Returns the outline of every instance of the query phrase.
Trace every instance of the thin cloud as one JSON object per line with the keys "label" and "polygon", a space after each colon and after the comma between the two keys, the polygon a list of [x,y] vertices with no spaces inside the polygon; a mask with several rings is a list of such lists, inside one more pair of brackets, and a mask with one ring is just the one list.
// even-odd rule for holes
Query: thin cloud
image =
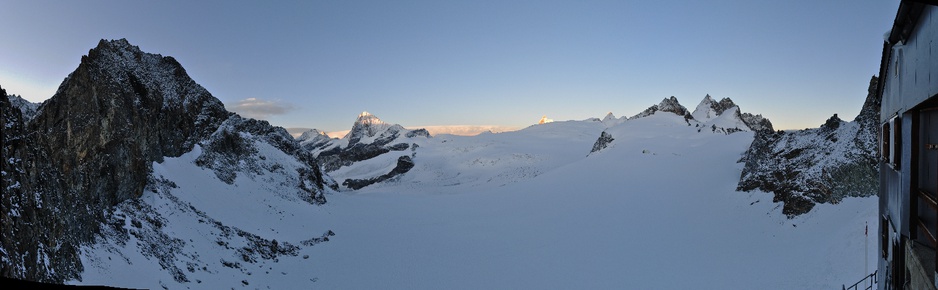
{"label": "thin cloud", "polygon": [[440,126],[433,126],[411,127],[407,127],[410,129],[424,128],[432,135],[446,134],[466,136],[472,136],[487,132],[498,133],[518,130],[521,128],[509,126],[485,125],[444,125]]}
{"label": "thin cloud", "polygon": [[289,106],[278,101],[270,101],[253,98],[248,98],[243,100],[238,101],[231,109],[245,117],[257,119],[266,119],[271,116],[285,114],[293,109]]}

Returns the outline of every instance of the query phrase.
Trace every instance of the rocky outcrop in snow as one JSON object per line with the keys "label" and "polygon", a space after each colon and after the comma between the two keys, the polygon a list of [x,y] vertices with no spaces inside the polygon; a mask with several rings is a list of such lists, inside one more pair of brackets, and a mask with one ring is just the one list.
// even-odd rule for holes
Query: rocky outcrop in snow
{"label": "rocky outcrop in snow", "polygon": [[[4,171],[1,224],[3,235],[0,251],[0,276],[58,283],[70,279],[79,279],[82,268],[77,248],[94,240],[114,205],[141,196],[151,177],[153,163],[191,151],[196,145],[213,136],[221,124],[234,115],[226,110],[221,102],[190,78],[183,67],[172,57],[146,53],[123,40],[102,40],[82,58],[78,68],[63,81],[54,96],[38,107],[34,117],[23,116],[24,111],[14,107],[6,93],[0,101],[4,121],[3,136]],[[272,146],[300,148],[292,138],[271,138]],[[318,179],[314,171],[309,179]]]}
{"label": "rocky outcrop in snow", "polygon": [[410,156],[404,156],[398,157],[396,166],[389,172],[372,178],[364,179],[347,179],[341,184],[353,190],[357,190],[365,187],[369,185],[387,180],[403,174],[409,171],[414,167],[414,163]]}
{"label": "rocky outcrop in snow", "polygon": [[875,76],[871,79],[867,97],[859,115],[851,122],[844,122],[835,114],[824,123],[820,128],[795,131],[780,131],[758,130],[752,144],[740,161],[745,164],[737,190],[748,191],[757,189],[774,193],[774,201],[784,203],[783,212],[790,217],[810,211],[816,203],[836,203],[848,196],[868,196],[876,194],[879,186],[878,169],[876,158],[877,125],[881,100],[876,98],[875,90],[877,81]]}
{"label": "rocky outcrop in snow", "polygon": [[614,139],[611,134],[610,134],[605,131],[603,131],[600,136],[596,141],[593,146],[590,152],[591,153],[599,151],[606,148]]}

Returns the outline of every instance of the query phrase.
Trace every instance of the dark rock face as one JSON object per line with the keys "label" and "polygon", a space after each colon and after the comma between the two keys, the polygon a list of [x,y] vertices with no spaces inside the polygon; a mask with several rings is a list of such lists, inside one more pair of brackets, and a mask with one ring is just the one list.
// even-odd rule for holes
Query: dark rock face
{"label": "dark rock face", "polygon": [[415,165],[410,156],[400,156],[397,161],[397,165],[388,173],[369,179],[346,179],[342,184],[342,185],[354,190],[360,189],[372,184],[385,181],[405,173],[412,169]]}
{"label": "dark rock face", "polygon": [[596,141],[593,146],[590,152],[591,153],[599,151],[606,148],[614,139],[610,134],[604,131],[603,131],[600,136]]}
{"label": "dark rock face", "polygon": [[336,147],[331,150],[319,153],[319,161],[326,172],[337,170],[343,166],[347,166],[357,162],[367,160],[392,151],[401,151],[406,150],[410,145],[406,143],[400,143],[390,146],[377,142],[369,144],[359,143],[346,148],[340,148]]}
{"label": "dark rock face", "polygon": [[[151,164],[165,156],[177,156],[191,149],[194,144],[212,132],[229,115],[222,104],[187,76],[186,72],[173,58],[144,53],[124,40],[102,41],[81,60],[78,68],[65,79],[54,96],[43,104],[34,117],[24,124],[22,142],[9,143],[14,156],[24,161],[24,176],[17,180],[21,186],[5,193],[4,200],[10,200],[12,207],[28,209],[30,218],[25,220],[9,213],[4,213],[4,229],[12,229],[12,235],[4,235],[3,276],[55,282],[77,277],[81,269],[75,247],[92,239],[106,210],[124,200],[140,196],[146,183]],[[35,200],[37,204],[16,204],[27,198]],[[38,257],[57,257],[44,264]]]}
{"label": "dark rock face", "polygon": [[[62,84],[55,95],[45,103],[30,124],[30,128],[40,133],[39,143],[52,149],[50,162],[59,165],[54,169],[68,175],[85,177],[84,182],[66,187],[78,192],[108,193],[102,197],[105,204],[114,205],[121,201],[138,196],[142,190],[147,176],[134,173],[148,171],[151,162],[162,160],[163,156],[178,156],[190,150],[195,143],[211,134],[229,115],[222,103],[190,78],[174,58],[144,53],[124,40],[102,41],[83,58],[80,65]],[[68,182],[77,179],[65,177],[63,181]]]}
{"label": "dark rock face", "polygon": [[419,128],[421,129],[410,130],[404,135],[408,138],[421,137],[430,138],[431,136],[429,132],[425,129],[423,128]]}
{"label": "dark rock face", "polygon": [[661,103],[652,106],[640,113],[636,115],[629,118],[630,119],[635,119],[649,116],[659,111],[673,113],[685,117],[685,121],[693,118],[687,108],[680,104],[675,96],[670,96],[672,97],[663,99]]}
{"label": "dark rock face", "polygon": [[717,115],[721,115],[724,111],[728,110],[733,107],[734,107],[738,106],[729,98],[722,98],[718,103],[714,104],[713,108]]}
{"label": "dark rock face", "polygon": [[752,130],[756,132],[764,131],[765,132],[770,132],[774,131],[773,126],[769,119],[765,118],[760,114],[756,115],[749,113],[740,113],[739,117],[744,123],[747,126]]}
{"label": "dark rock face", "polygon": [[[175,157],[189,151],[201,141],[212,136],[223,122],[234,114],[227,112],[222,103],[190,78],[180,64],[173,58],[144,52],[122,39],[109,41],[103,40],[82,59],[79,67],[65,79],[53,97],[43,103],[32,118],[23,118],[21,110],[12,105],[5,93],[0,103],[5,124],[3,130],[3,160],[14,160],[3,164],[3,206],[1,219],[3,234],[0,264],[0,276],[57,283],[70,279],[78,279],[82,268],[77,251],[80,245],[93,241],[108,212],[120,202],[139,197],[148,183],[153,163],[167,156]],[[298,150],[299,146],[290,138],[272,138],[273,145],[280,139],[284,148]]]}
{"label": "dark rock face", "polygon": [[877,194],[879,185],[877,157],[877,124],[879,117],[880,100],[876,98],[875,89],[878,78],[872,77],[868,94],[860,113],[853,122],[845,122],[838,118],[836,114],[829,119],[819,128],[791,132],[760,130],[756,134],[753,142],[741,160],[745,164],[737,190],[748,191],[757,189],[776,194],[773,201],[784,203],[783,212],[790,217],[809,212],[816,203],[836,203],[848,196],[868,196]]}

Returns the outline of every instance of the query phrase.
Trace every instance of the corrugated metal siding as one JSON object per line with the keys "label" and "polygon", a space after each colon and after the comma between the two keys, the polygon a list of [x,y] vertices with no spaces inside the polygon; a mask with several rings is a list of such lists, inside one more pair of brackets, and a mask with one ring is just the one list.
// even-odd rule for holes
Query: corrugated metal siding
{"label": "corrugated metal siding", "polygon": [[938,93],[938,50],[938,7],[927,5],[920,16],[919,23],[907,42],[901,45],[894,45],[891,50],[890,61],[886,70],[886,76],[882,79],[885,81],[881,111],[881,123],[898,113],[902,113]]}

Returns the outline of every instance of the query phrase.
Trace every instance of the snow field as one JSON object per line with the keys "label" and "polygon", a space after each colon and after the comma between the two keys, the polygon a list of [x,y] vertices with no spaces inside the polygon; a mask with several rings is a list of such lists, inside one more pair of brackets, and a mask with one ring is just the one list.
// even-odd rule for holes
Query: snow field
{"label": "snow field", "polygon": [[[716,134],[689,126],[679,115],[657,114],[628,121],[606,129],[616,139],[606,149],[589,154],[589,148],[606,126],[596,121],[555,122],[514,132],[465,137],[444,135],[418,141],[414,169],[395,180],[355,191],[331,193],[325,206],[314,206],[295,197],[298,190],[288,185],[297,177],[289,156],[258,143],[267,161],[284,163],[282,172],[255,176],[240,173],[232,186],[219,181],[211,171],[193,165],[198,150],[154,166],[154,174],[173,182],[177,187],[144,195],[143,203],[153,207],[165,221],[161,232],[185,242],[174,259],[191,282],[177,282],[154,258],[143,255],[133,236],[123,245],[110,240],[82,250],[86,270],[82,283],[154,288],[188,288],[355,289],[687,289],[828,289],[855,282],[868,273],[863,264],[865,253],[874,262],[875,250],[864,253],[864,239],[875,249],[875,235],[863,237],[864,222],[871,223],[870,233],[876,233],[876,198],[848,198],[836,205],[822,204],[807,214],[787,220],[769,193],[734,191],[743,165],[736,162],[752,140],[752,133]],[[298,254],[244,263],[235,249],[249,243],[246,238],[224,234],[220,227],[198,221],[207,218],[261,237],[299,246]],[[300,243],[330,230],[336,233],[328,242],[307,246]],[[372,171],[386,167],[384,159],[372,161]],[[240,261],[241,269],[223,266],[221,261]],[[188,262],[209,270],[185,271]],[[349,168],[335,171],[352,176],[362,173]]]}

